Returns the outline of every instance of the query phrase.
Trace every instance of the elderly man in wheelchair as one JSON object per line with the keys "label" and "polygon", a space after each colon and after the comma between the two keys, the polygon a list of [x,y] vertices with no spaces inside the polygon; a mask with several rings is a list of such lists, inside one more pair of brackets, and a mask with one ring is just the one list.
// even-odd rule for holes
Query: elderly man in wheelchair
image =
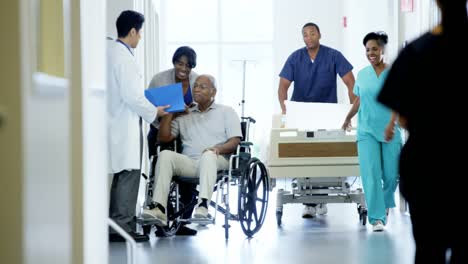
{"label": "elderly man in wheelchair", "polygon": [[[180,221],[185,222],[189,221],[201,224],[215,223],[216,209],[225,215],[225,237],[228,238],[228,220],[236,220],[241,222],[242,229],[247,236],[252,237],[261,227],[266,215],[268,201],[269,181],[267,172],[263,163],[257,159],[251,157],[250,150],[251,142],[246,142],[250,123],[256,121],[249,117],[242,117],[241,123],[236,112],[230,107],[214,103],[214,98],[216,94],[216,86],[215,79],[209,75],[201,75],[196,79],[193,89],[193,97],[197,105],[189,109],[188,113],[177,117],[169,115],[161,120],[158,138],[162,143],[174,141],[177,137],[182,142],[182,153],[164,150],[159,153],[155,170],[155,190],[151,193],[153,202],[147,205],[141,215],[142,224],[146,233],[150,230],[151,225],[155,225],[169,236],[174,234],[180,226]],[[191,183],[199,183],[198,199],[188,204],[183,204],[184,208],[179,208],[179,199],[178,184],[187,180]],[[229,185],[238,184],[238,214],[231,214],[229,204]],[[210,200],[215,189],[217,193],[217,199],[221,195],[225,208]],[[197,204],[193,219],[181,219],[188,210]],[[212,220],[208,212],[208,205],[216,206],[215,216]]]}
{"label": "elderly man in wheelchair", "polygon": [[189,114],[182,115],[174,119],[171,114],[161,120],[158,138],[162,142],[170,142],[180,136],[183,148],[182,154],[165,150],[160,153],[156,167],[156,179],[153,199],[157,206],[152,209],[145,209],[142,214],[143,219],[154,221],[157,226],[167,226],[166,208],[172,177],[177,176],[198,177],[200,184],[199,201],[193,217],[198,218],[208,218],[208,202],[211,198],[217,177],[217,171],[229,168],[229,154],[235,152],[242,136],[239,117],[231,107],[213,103],[216,92],[215,81],[213,77],[208,75],[202,75],[197,78],[193,88],[193,96],[198,105],[189,109]]}

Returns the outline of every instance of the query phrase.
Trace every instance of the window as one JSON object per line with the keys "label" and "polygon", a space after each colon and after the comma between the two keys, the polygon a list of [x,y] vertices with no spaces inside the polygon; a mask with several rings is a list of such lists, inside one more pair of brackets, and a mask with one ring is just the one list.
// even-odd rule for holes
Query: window
{"label": "window", "polygon": [[165,1],[166,7],[166,20],[162,23],[166,25],[167,39],[170,42],[178,42],[195,41],[200,42],[215,41],[217,40],[218,8],[218,0],[199,0],[195,1],[191,0],[172,0],[170,1]]}
{"label": "window", "polygon": [[221,21],[222,27],[222,41],[229,42],[259,42],[263,41],[271,43],[273,34],[272,5],[271,0],[237,0],[235,1],[223,1],[221,7],[222,17]]}
{"label": "window", "polygon": [[[268,135],[271,122],[271,118],[276,100],[276,89],[273,85],[274,76],[272,43],[273,39],[273,19],[272,12],[273,4],[271,0],[240,0],[236,1],[224,0],[173,0],[162,2],[161,11],[166,15],[161,18],[162,32],[165,32],[161,46],[162,55],[161,70],[173,67],[171,59],[174,52],[179,46],[191,46],[197,53],[197,67],[193,70],[200,74],[205,73],[211,74],[217,79],[218,85],[217,102],[233,107],[241,117],[242,112],[241,103],[243,92],[243,77],[245,69],[245,116],[253,116],[258,122],[252,127],[251,140],[255,142],[255,156],[261,156],[265,155],[260,146]],[[245,68],[243,65],[246,60]]]}

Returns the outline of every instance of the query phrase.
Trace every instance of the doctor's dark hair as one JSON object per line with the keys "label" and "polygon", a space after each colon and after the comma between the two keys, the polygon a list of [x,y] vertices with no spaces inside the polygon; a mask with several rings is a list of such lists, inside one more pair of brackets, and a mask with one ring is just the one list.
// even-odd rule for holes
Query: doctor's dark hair
{"label": "doctor's dark hair", "polygon": [[318,25],[314,23],[310,22],[306,23],[302,28],[302,30],[307,27],[312,26],[316,28],[318,33],[320,34],[320,30]]}
{"label": "doctor's dark hair", "polygon": [[370,40],[376,40],[379,46],[381,47],[385,47],[388,42],[388,37],[386,33],[382,31],[377,31],[379,32],[371,32],[366,35],[363,40],[363,45],[366,46],[366,43]]}
{"label": "doctor's dark hair", "polygon": [[197,56],[196,53],[191,47],[187,46],[180,46],[175,52],[172,59],[173,64],[175,64],[182,56],[186,56],[188,61],[188,65],[192,68],[195,68],[196,66],[196,60]]}
{"label": "doctor's dark hair", "polygon": [[137,32],[142,28],[145,18],[142,14],[135,11],[129,10],[127,10],[122,12],[119,16],[116,21],[116,25],[118,36],[119,38],[123,38],[127,36],[133,27],[134,28],[135,28]]}

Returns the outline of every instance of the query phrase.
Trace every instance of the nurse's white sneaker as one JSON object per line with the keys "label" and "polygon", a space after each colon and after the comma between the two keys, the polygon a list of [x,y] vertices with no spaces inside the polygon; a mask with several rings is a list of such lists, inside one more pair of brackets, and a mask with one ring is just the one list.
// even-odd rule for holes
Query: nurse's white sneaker
{"label": "nurse's white sneaker", "polygon": [[316,214],[316,209],[315,207],[306,205],[303,210],[302,214],[302,218],[313,218]]}
{"label": "nurse's white sneaker", "polygon": [[327,208],[327,204],[319,204],[314,208],[316,209],[316,213],[319,215],[323,215],[327,214],[328,210]]}
{"label": "nurse's white sneaker", "polygon": [[374,232],[380,232],[384,230],[384,225],[382,221],[381,220],[377,220],[373,225],[372,229],[373,229]]}

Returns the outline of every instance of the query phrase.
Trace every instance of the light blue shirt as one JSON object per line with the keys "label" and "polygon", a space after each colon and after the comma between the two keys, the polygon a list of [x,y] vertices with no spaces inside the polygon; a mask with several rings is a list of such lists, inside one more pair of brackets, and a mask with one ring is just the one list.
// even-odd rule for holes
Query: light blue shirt
{"label": "light blue shirt", "polygon": [[[386,69],[378,76],[372,66],[367,66],[358,73],[353,91],[355,95],[360,97],[360,106],[358,112],[358,121],[357,134],[358,140],[364,134],[370,134],[375,137],[379,141],[384,142],[384,131],[390,120],[391,116],[391,110],[377,101],[377,97],[388,74],[388,68]],[[394,139],[401,141],[400,130],[398,126],[395,126],[395,132]]]}

